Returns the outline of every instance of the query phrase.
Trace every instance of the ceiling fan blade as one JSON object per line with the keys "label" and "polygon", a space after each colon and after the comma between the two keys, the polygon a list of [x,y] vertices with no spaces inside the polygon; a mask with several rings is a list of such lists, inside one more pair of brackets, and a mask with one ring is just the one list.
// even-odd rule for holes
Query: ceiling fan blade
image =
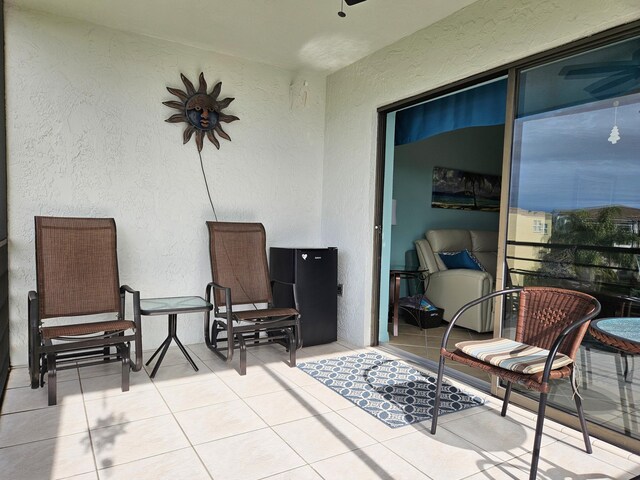
{"label": "ceiling fan blade", "polygon": [[592,84],[585,88],[587,92],[595,96],[597,96],[603,93],[622,93],[637,84],[637,81],[634,75],[624,74],[626,75],[616,75],[608,77]]}
{"label": "ceiling fan blade", "polygon": [[363,2],[366,0],[345,0],[345,2],[348,6],[352,6]]}
{"label": "ceiling fan blade", "polygon": [[618,74],[631,73],[638,69],[637,63],[625,61],[617,62],[595,63],[564,67],[560,70],[559,75],[576,77],[587,78],[590,76],[597,76],[609,73]]}

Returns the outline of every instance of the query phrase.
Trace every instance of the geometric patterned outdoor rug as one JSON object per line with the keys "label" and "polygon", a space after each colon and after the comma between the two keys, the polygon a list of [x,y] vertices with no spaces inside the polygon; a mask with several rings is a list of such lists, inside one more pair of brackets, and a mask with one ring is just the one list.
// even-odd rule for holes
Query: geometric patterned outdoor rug
{"label": "geometric patterned outdoor rug", "polygon": [[[436,385],[436,377],[426,375],[403,362],[391,359],[375,353],[360,353],[362,354],[302,363],[297,366],[302,370],[391,427],[395,428],[430,419],[432,414]],[[439,416],[484,404],[484,400],[476,395],[466,393],[451,385],[443,382]]]}

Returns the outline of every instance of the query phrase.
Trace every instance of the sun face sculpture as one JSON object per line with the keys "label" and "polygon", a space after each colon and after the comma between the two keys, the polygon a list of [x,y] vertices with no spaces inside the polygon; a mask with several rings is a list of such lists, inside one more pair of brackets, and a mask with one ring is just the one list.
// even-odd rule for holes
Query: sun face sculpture
{"label": "sun face sculpture", "polygon": [[181,101],[166,101],[162,104],[181,111],[165,120],[170,123],[186,122],[188,124],[183,133],[183,144],[187,143],[195,132],[196,145],[200,153],[203,147],[203,142],[205,135],[218,150],[221,146],[215,134],[230,141],[230,136],[221,128],[221,122],[229,123],[240,119],[236,116],[228,115],[222,112],[235,98],[227,98],[217,101],[221,90],[222,82],[218,82],[207,95],[207,85],[203,73],[200,73],[198,90],[195,89],[193,84],[181,73],[181,78],[186,88],[186,92],[175,88],[167,87],[168,91],[178,97]]}

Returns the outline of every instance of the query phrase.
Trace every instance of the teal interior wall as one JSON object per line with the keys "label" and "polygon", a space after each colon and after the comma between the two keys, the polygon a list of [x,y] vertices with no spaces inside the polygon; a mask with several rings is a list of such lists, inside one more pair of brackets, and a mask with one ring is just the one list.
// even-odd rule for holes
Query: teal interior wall
{"label": "teal interior wall", "polygon": [[[472,127],[444,133],[421,141],[395,147],[393,181],[393,197],[396,201],[396,224],[392,228],[391,251],[390,265],[404,265],[405,251],[415,248],[413,243],[417,238],[422,238],[427,230],[438,228],[462,228],[492,230],[498,231],[499,216],[498,212],[488,212],[431,208],[433,166],[437,166],[488,174],[501,175],[504,135],[504,125],[484,127]],[[404,284],[402,294],[406,293]]]}

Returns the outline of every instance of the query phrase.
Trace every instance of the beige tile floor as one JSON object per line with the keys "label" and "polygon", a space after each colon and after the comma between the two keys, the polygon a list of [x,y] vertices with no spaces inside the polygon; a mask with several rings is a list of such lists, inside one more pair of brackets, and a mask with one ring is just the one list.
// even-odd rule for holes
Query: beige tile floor
{"label": "beige tile floor", "polygon": [[[497,399],[488,397],[486,405],[441,417],[437,435],[431,435],[424,423],[393,430],[298,369],[288,367],[286,353],[277,346],[262,346],[249,351],[247,376],[241,377],[235,370],[238,364],[226,365],[201,344],[188,346],[200,370],[196,373],[177,350],[170,350],[154,381],[144,371],[132,374],[131,391],[120,392],[119,365],[109,364],[62,372],[59,385],[59,406],[46,406],[46,389],[30,390],[26,370],[18,367],[11,372],[0,418],[0,479],[137,479],[302,479],[390,479],[527,479],[535,416],[512,405],[507,419],[499,416]],[[579,433],[548,420],[546,426],[539,472],[540,479],[627,479],[640,474],[640,457],[593,439],[594,455],[583,452]],[[303,349],[299,355],[300,362],[354,353],[353,349],[337,343]]]}

